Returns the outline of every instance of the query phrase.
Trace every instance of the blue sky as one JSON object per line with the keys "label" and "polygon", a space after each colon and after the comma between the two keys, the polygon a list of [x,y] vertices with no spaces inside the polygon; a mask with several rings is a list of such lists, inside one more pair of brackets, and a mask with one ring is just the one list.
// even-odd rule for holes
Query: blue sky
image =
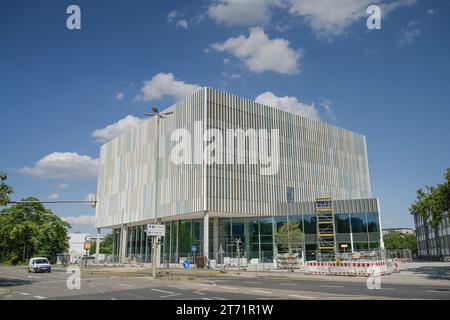
{"label": "blue sky", "polygon": [[[413,221],[407,211],[418,187],[439,182],[450,163],[449,105],[450,97],[450,1],[399,0],[381,1],[382,15],[381,30],[367,30],[365,10],[370,2],[364,0],[318,1],[293,0],[147,1],[50,1],[1,1],[0,6],[0,140],[1,144],[0,170],[6,171],[15,190],[13,200],[32,195],[44,200],[51,198],[62,200],[83,199],[96,191],[95,168],[101,142],[137,123],[152,106],[164,108],[199,86],[209,86],[249,98],[277,104],[286,109],[364,134],[367,138],[373,196],[380,198],[384,227],[413,227]],[[54,211],[74,222],[72,230],[93,232],[90,217],[95,211],[88,205],[50,205]],[[68,30],[66,7],[76,3],[81,9],[81,30]]]}

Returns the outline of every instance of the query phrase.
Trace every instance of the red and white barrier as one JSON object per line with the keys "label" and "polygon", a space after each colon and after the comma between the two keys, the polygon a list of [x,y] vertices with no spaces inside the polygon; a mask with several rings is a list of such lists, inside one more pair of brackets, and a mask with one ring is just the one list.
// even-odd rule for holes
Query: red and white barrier
{"label": "red and white barrier", "polygon": [[388,273],[387,264],[383,261],[372,261],[350,262],[326,262],[314,261],[312,262],[307,262],[305,266],[306,274],[325,275],[333,275],[356,276],[371,276],[375,273],[378,275],[384,275]]}
{"label": "red and white barrier", "polygon": [[394,272],[399,272],[399,266],[398,259],[399,258],[395,257],[394,262]]}

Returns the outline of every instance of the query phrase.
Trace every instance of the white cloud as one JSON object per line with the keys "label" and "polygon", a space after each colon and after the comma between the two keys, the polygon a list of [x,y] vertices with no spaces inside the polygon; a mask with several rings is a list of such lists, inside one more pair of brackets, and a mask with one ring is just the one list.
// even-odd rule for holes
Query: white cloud
{"label": "white cloud", "polygon": [[138,125],[143,119],[129,115],[124,118],[114,123],[109,125],[104,128],[95,130],[91,133],[91,137],[94,138],[95,142],[100,143],[104,143],[114,138],[124,132]]}
{"label": "white cloud", "polygon": [[181,28],[188,29],[188,24],[187,20],[183,20],[185,19],[177,21],[176,26],[176,28]]}
{"label": "white cloud", "polygon": [[82,215],[78,216],[72,216],[62,217],[62,221],[63,220],[71,224],[96,226],[95,225],[95,221],[96,223],[95,216],[93,215]]}
{"label": "white cloud", "polygon": [[220,0],[209,6],[207,13],[210,18],[219,23],[231,26],[236,25],[251,26],[264,25],[269,23],[271,18],[271,7],[282,6],[282,0],[248,0],[244,1],[240,0]]}
{"label": "white cloud", "polygon": [[45,156],[45,157],[36,162],[34,167],[24,167],[19,169],[18,171],[24,174],[43,178],[64,179],[71,180],[97,177],[99,161],[98,159],[93,159],[86,155],[79,155],[78,153],[70,152],[55,152]]}
{"label": "white cloud", "polygon": [[266,92],[256,96],[255,101],[259,103],[286,111],[309,118],[315,120],[320,120],[319,112],[315,108],[314,104],[306,104],[300,101],[295,97],[286,96],[282,97],[275,96],[272,92]]}
{"label": "white cloud", "polygon": [[427,15],[430,16],[435,14],[437,12],[435,10],[430,8],[430,9],[427,10]]}
{"label": "white cloud", "polygon": [[135,97],[135,100],[147,101],[160,99],[165,96],[169,96],[174,98],[178,100],[197,91],[202,88],[196,84],[189,84],[182,81],[176,79],[172,73],[158,73],[150,80],[144,82],[144,85],[141,89],[141,94]]}
{"label": "white cloud", "polygon": [[66,183],[62,183],[60,184],[59,184],[55,187],[62,189],[68,188],[70,185]]}
{"label": "white cloud", "polygon": [[96,195],[93,193],[88,193],[85,198],[84,200],[87,201],[92,201],[96,200]]}
{"label": "white cloud", "polygon": [[175,10],[171,11],[168,15],[168,22],[172,22],[178,15],[178,12]]}
{"label": "white cloud", "polygon": [[55,200],[59,198],[59,194],[58,193],[54,193],[50,195],[49,194],[48,199],[53,200]]}
{"label": "white cloud", "polygon": [[228,64],[230,61],[230,59],[226,58],[224,58],[223,61],[224,64]]}
{"label": "white cloud", "polygon": [[[339,36],[345,33],[351,24],[367,16],[366,10],[369,5],[374,3],[372,0],[286,0],[290,5],[289,12],[294,15],[304,18],[310,27],[317,36],[331,38],[329,37]],[[380,0],[379,4],[382,10],[382,17],[385,18],[387,14],[396,9],[403,6],[408,6],[416,3],[416,0],[392,0],[394,1]]]}
{"label": "white cloud", "polygon": [[243,61],[248,68],[252,71],[258,73],[266,71],[272,71],[283,74],[294,74],[299,72],[299,60],[301,57],[301,53],[290,48],[290,44],[287,40],[279,38],[270,40],[262,28],[257,27],[251,29],[248,37],[241,35],[236,38],[230,38],[222,43],[215,43],[210,46],[215,50],[221,52],[228,52]]}
{"label": "white cloud", "polygon": [[400,33],[399,38],[399,45],[406,45],[414,42],[417,37],[421,35],[421,31],[417,29],[412,29],[414,30],[405,30]]}
{"label": "white cloud", "polygon": [[336,118],[332,108],[333,104],[330,99],[324,98],[319,98],[320,104],[323,108],[324,108],[326,117],[331,120],[335,120]]}
{"label": "white cloud", "polygon": [[124,97],[124,93],[123,92],[119,92],[118,94],[117,92],[116,98],[118,101],[122,101]]}

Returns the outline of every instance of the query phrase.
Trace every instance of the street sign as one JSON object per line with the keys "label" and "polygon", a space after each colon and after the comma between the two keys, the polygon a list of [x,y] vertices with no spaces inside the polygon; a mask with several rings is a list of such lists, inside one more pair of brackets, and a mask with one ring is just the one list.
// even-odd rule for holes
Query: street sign
{"label": "street sign", "polygon": [[341,244],[341,246],[340,244],[341,248],[348,248],[348,245],[346,244]]}
{"label": "street sign", "polygon": [[188,260],[184,260],[182,264],[182,265],[184,269],[188,269],[190,266],[190,264]]}
{"label": "street sign", "polygon": [[147,227],[147,232],[148,236],[164,236],[165,234],[165,225],[153,224],[148,224]]}
{"label": "street sign", "polygon": [[191,249],[194,254],[197,250],[196,246],[194,245],[192,245]]}
{"label": "street sign", "polygon": [[86,235],[85,237],[85,241],[88,242],[92,241],[91,240],[91,236],[90,235]]}

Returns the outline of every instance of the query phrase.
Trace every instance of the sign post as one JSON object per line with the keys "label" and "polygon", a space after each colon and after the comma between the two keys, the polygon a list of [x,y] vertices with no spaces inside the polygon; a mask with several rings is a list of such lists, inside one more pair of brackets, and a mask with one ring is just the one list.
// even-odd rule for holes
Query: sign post
{"label": "sign post", "polygon": [[182,266],[185,271],[185,276],[187,279],[187,270],[190,266],[189,260],[187,259],[183,261]]}
{"label": "sign post", "polygon": [[87,268],[87,260],[89,253],[90,248],[91,250],[91,237],[90,235],[86,235],[85,237],[84,248],[86,250],[85,261],[85,268]]}
{"label": "sign post", "polygon": [[196,246],[194,245],[192,245],[191,250],[193,254],[193,258],[194,268],[197,269],[196,263],[195,254],[197,250]]}
{"label": "sign post", "polygon": [[165,225],[155,224],[148,224],[147,227],[147,235],[151,237],[152,237],[152,275],[153,279],[156,279],[156,263],[157,257],[156,252],[157,248],[158,238],[165,235]]}

